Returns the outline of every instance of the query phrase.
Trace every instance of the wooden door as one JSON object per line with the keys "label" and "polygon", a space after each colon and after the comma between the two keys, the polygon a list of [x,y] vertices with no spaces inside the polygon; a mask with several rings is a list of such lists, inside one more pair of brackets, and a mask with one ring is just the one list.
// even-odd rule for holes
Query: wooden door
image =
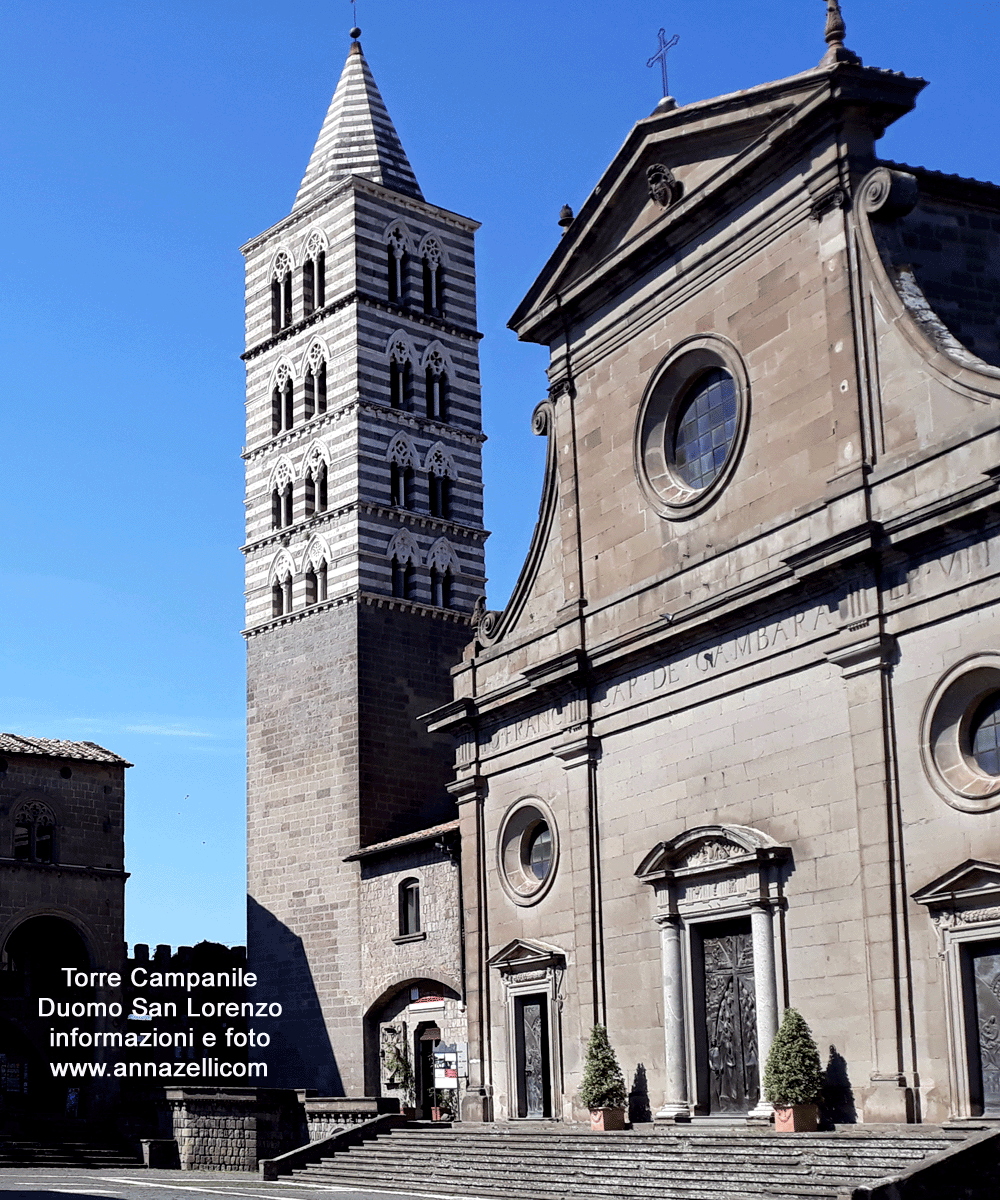
{"label": "wooden door", "polygon": [[707,1060],[701,1073],[707,1081],[707,1108],[710,1113],[745,1113],[756,1104],[759,1096],[759,1077],[752,945],[749,921],[739,921],[706,929],[702,942],[704,976],[701,1020],[704,1035],[700,1039]]}
{"label": "wooden door", "polygon": [[524,1118],[545,1118],[551,1115],[549,1078],[550,1070],[548,1016],[548,996],[543,994],[515,998],[515,1064],[517,1091],[517,1115]]}

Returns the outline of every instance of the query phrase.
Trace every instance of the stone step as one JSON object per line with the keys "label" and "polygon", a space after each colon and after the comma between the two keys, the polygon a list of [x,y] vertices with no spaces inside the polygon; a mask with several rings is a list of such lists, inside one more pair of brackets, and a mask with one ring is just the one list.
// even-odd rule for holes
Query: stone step
{"label": "stone step", "polygon": [[8,1166],[101,1168],[116,1167],[134,1167],[142,1164],[141,1156],[121,1148],[75,1142],[57,1143],[19,1139],[0,1142],[0,1167]]}
{"label": "stone step", "polygon": [[835,1185],[800,1182],[777,1186],[771,1181],[756,1181],[751,1185],[721,1186],[714,1182],[706,1190],[703,1179],[688,1185],[662,1181],[637,1189],[632,1182],[609,1185],[603,1179],[590,1191],[590,1181],[570,1180],[564,1189],[554,1190],[536,1185],[531,1179],[514,1184],[499,1184],[477,1177],[449,1176],[428,1178],[426,1174],[388,1173],[362,1169],[360,1165],[350,1171],[345,1169],[322,1176],[309,1173],[309,1182],[362,1189],[386,1188],[418,1194],[449,1195],[506,1200],[563,1200],[567,1195],[576,1200],[720,1200],[761,1200],[765,1195],[771,1200],[834,1200],[838,1190]]}

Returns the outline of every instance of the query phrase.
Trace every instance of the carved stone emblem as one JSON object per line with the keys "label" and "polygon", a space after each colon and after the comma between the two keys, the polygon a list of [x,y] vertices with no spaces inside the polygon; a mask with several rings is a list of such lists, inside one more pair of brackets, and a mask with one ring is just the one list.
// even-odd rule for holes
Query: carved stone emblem
{"label": "carved stone emblem", "polygon": [[741,853],[740,849],[730,843],[717,839],[710,839],[703,842],[696,848],[685,856],[680,865],[688,867],[703,865],[727,860]]}
{"label": "carved stone emblem", "polygon": [[650,165],[647,169],[647,182],[649,194],[652,200],[665,209],[669,207],[680,199],[683,191],[683,186],[675,177],[671,169],[665,165],[657,163]]}

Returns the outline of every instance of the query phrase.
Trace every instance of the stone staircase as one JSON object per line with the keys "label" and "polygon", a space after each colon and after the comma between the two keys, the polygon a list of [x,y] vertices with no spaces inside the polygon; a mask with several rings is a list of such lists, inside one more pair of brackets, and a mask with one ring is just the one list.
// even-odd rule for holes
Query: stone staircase
{"label": "stone staircase", "polygon": [[32,1167],[45,1168],[68,1167],[80,1169],[116,1169],[142,1166],[142,1156],[124,1148],[82,1141],[54,1140],[11,1139],[0,1137],[0,1167]]}
{"label": "stone staircase", "polygon": [[937,1126],[858,1127],[830,1133],[784,1134],[740,1128],[702,1128],[697,1125],[597,1135],[556,1126],[537,1132],[497,1125],[470,1127],[398,1127],[294,1172],[295,1178],[310,1183],[445,1196],[540,1200],[763,1200],[831,1200],[895,1176],[962,1146],[967,1139],[982,1140],[983,1130],[948,1129]]}

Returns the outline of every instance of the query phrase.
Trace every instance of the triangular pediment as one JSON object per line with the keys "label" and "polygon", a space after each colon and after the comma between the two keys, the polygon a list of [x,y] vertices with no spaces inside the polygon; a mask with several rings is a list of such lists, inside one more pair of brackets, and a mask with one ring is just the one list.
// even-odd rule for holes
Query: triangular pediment
{"label": "triangular pediment", "polygon": [[[777,181],[800,170],[818,136],[830,136],[831,118],[854,93],[860,106],[877,111],[877,122],[887,124],[910,109],[923,82],[843,64],[833,68],[817,68],[783,80],[679,108],[658,110],[633,128],[621,149],[580,210],[509,323],[523,339],[546,341],[567,307],[598,307],[609,294],[619,293],[657,261],[667,262],[689,243],[726,222]],[[657,189],[649,168],[663,166],[677,186]]]}
{"label": "triangular pediment", "polygon": [[969,859],[913,894],[913,900],[931,907],[979,904],[994,904],[1000,900],[1000,864],[979,860]]}
{"label": "triangular pediment", "polygon": [[488,959],[488,966],[507,972],[513,971],[541,969],[548,966],[565,966],[565,953],[557,947],[543,942],[523,939],[514,939]]}

